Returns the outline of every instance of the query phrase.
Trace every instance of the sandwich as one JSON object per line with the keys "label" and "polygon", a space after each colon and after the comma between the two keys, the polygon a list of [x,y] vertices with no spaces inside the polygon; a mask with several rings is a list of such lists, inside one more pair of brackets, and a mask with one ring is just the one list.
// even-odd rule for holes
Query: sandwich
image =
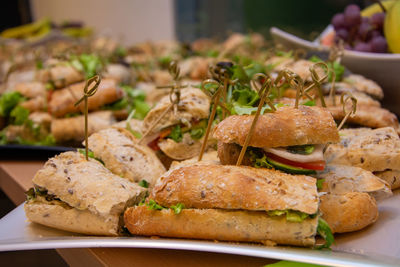
{"label": "sandwich", "polygon": [[72,232],[91,235],[102,235],[113,236],[117,235],[123,226],[122,215],[126,207],[139,203],[146,193],[146,189],[113,174],[95,159],[86,160],[82,154],[77,152],[66,152],[48,160],[42,169],[38,171],[32,181],[35,186],[28,193],[28,199],[24,207],[27,218],[33,222],[59,229]]}
{"label": "sandwich", "polygon": [[[329,112],[325,109],[314,106],[310,107],[301,105],[297,108],[285,106],[279,108],[274,112],[261,115],[256,123],[255,128],[244,157],[242,163],[244,165],[279,169],[286,172],[296,174],[313,174],[318,170],[323,170],[325,165],[323,154],[324,146],[328,143],[334,143],[340,141],[339,136],[335,122]],[[214,131],[214,136],[218,141],[218,154],[222,164],[231,165],[236,164],[238,158],[253,121],[255,115],[235,115],[227,118],[218,124]]]}
{"label": "sandwich", "polygon": [[340,142],[335,144],[330,144],[324,153],[324,157],[329,164],[338,164],[358,167],[371,172],[375,175],[386,181],[390,186],[392,190],[400,187],[400,179],[397,178],[400,176],[400,139],[395,130],[391,127],[383,127],[385,128],[371,129],[367,128],[345,129],[340,131]]}
{"label": "sandwich", "polygon": [[[81,112],[83,110],[84,102],[77,106],[74,105],[78,100],[82,98],[84,92],[83,92],[86,82],[81,82],[59,90],[54,91],[51,96],[48,106],[49,111],[53,116],[58,117],[64,117],[66,114],[77,113]],[[108,79],[103,79],[100,84],[95,95],[94,95],[88,99],[88,107],[89,111],[96,110],[105,105],[115,102],[123,97],[124,93],[123,89],[118,86],[114,80]]]}
{"label": "sandwich", "polygon": [[313,246],[318,232],[326,235],[325,228],[319,222],[318,208],[319,198],[314,178],[306,176],[295,176],[272,170],[238,166],[229,166],[209,164],[201,164],[178,168],[170,171],[160,177],[148,198],[138,206],[131,207],[125,212],[124,221],[129,232],[136,235],[187,238],[260,243],[269,245],[274,244],[281,244],[299,246]]}
{"label": "sandwich", "polygon": [[158,118],[168,109],[171,103],[169,96],[164,96],[153,109],[151,109],[144,119],[142,132],[145,133],[149,131],[143,142],[155,151],[161,152],[171,159],[180,160],[188,159],[198,155],[201,149],[203,137],[207,126],[207,121],[210,110],[210,100],[208,96],[199,89],[195,88],[187,88],[181,90],[180,100],[175,113],[173,107],[163,116],[161,120],[157,123]]}
{"label": "sandwich", "polygon": [[[69,143],[74,144],[82,142],[85,136],[85,122],[84,115],[78,115],[78,116],[63,118],[53,118],[51,125],[51,134],[55,139],[57,143]],[[109,127],[116,122],[111,111],[97,111],[88,114],[88,135]]]}
{"label": "sandwich", "polygon": [[100,131],[93,134],[89,137],[89,148],[93,153],[96,158],[100,159],[109,170],[115,174],[125,178],[132,182],[141,182],[147,185],[153,186],[157,178],[165,172],[165,168],[157,157],[153,150],[146,146],[137,144],[138,140],[134,137],[132,133],[125,129],[112,127]]}

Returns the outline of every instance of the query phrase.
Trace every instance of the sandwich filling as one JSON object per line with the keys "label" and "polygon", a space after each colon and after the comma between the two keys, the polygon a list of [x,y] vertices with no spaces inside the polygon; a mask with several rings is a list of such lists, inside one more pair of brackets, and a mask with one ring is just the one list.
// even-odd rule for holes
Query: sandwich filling
{"label": "sandwich filling", "polygon": [[250,157],[255,167],[263,167],[279,169],[288,173],[297,174],[313,174],[317,171],[324,170],[325,166],[325,161],[323,155],[323,151],[324,145],[302,145],[298,146],[293,146],[274,148],[266,148],[258,149],[253,147],[249,147],[250,153]]}
{"label": "sandwich filling", "polygon": [[198,119],[194,119],[186,124],[182,123],[170,126],[164,129],[157,135],[155,139],[148,143],[148,146],[155,151],[159,151],[160,149],[158,143],[166,139],[171,139],[177,143],[180,143],[183,139],[183,134],[190,134],[190,137],[194,140],[198,140],[202,138],[205,133],[207,126],[207,119],[203,119],[199,120]]}

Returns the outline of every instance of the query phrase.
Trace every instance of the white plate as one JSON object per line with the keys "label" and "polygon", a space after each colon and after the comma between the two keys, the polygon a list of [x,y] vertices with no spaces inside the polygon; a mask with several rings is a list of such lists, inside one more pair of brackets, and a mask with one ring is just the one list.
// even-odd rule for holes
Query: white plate
{"label": "white plate", "polygon": [[332,251],[322,251],[303,248],[279,247],[267,247],[258,245],[242,244],[235,244],[223,242],[216,242],[178,239],[154,239],[142,237],[95,237],[79,235],[61,231],[36,224],[27,222],[22,204],[0,220],[0,251],[30,250],[37,249],[72,248],[97,247],[151,248],[189,250],[233,254],[312,263],[316,264],[334,266],[400,266],[400,190],[394,196],[379,203],[380,217],[376,223],[364,230],[350,234],[336,235],[336,243]]}

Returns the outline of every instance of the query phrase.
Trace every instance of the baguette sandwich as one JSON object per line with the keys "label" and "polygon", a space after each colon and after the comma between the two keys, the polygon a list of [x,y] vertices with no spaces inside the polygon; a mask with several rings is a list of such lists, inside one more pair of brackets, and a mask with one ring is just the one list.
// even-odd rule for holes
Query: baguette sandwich
{"label": "baguette sandwich", "polygon": [[340,131],[340,143],[329,145],[324,153],[324,156],[328,163],[346,165],[358,167],[371,172],[375,175],[388,182],[392,189],[400,188],[400,139],[395,130],[389,127],[375,129],[364,128],[352,129],[345,129]]}
{"label": "baguette sandwich", "polygon": [[[297,109],[293,107],[286,106],[277,109],[274,113],[266,113],[260,116],[256,124],[245,155],[241,164],[251,166],[273,168],[279,169],[289,173],[300,174],[313,174],[317,170],[323,170],[325,165],[323,154],[324,147],[327,143],[340,141],[339,136],[335,122],[329,112],[325,109],[318,107],[301,106]],[[214,132],[214,136],[218,141],[218,154],[222,164],[235,165],[246,138],[248,136],[254,116],[250,115],[235,115],[227,118],[217,125]]]}
{"label": "baguette sandwich", "polygon": [[93,152],[95,157],[101,160],[109,170],[115,174],[125,178],[132,182],[139,182],[144,180],[152,186],[155,182],[166,170],[154,152],[149,147],[137,144],[137,140],[127,129],[114,127],[105,129],[93,134],[89,138],[89,149]]}
{"label": "baguette sandwich", "polygon": [[[200,89],[194,88],[182,89],[178,107],[176,112],[171,108],[149,133],[145,140],[149,147],[156,151],[161,151],[171,159],[182,160],[191,158],[199,154],[201,147],[203,138],[207,124],[207,119],[209,115],[210,105],[210,101],[207,95],[203,93]],[[167,110],[171,103],[169,96],[165,96],[159,102],[147,115],[144,119],[142,132],[145,133],[150,130],[153,125],[163,113]]]}
{"label": "baguette sandwich", "polygon": [[34,188],[28,191],[28,199],[24,207],[26,215],[30,221],[51,227],[67,231],[91,235],[117,235],[123,224],[121,216],[126,207],[139,203],[146,193],[145,188],[139,186],[113,174],[94,158],[86,161],[83,155],[77,152],[66,152],[48,160],[42,169],[38,171],[33,179]]}
{"label": "baguette sandwich", "polygon": [[272,170],[247,167],[199,164],[199,165],[186,166],[169,171],[158,180],[149,197],[144,204],[129,208],[124,215],[126,228],[135,235],[204,239],[230,241],[251,242],[269,244],[280,244],[300,246],[314,246],[317,232],[323,232],[323,226],[319,224],[318,208],[319,200],[314,178],[306,176],[295,176]]}

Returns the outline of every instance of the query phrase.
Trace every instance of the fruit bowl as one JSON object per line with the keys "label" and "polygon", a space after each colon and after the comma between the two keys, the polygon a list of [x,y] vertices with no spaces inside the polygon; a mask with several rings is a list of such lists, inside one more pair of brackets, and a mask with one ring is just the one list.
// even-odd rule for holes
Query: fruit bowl
{"label": "fruit bowl", "polygon": [[[399,72],[400,68],[400,54],[381,53],[361,52],[349,50],[345,50],[341,62],[352,72],[363,75],[366,77],[375,81],[383,88],[385,95],[383,105],[387,108],[391,110],[399,116],[400,114],[400,76]],[[321,34],[317,39],[312,42],[303,39],[274,27],[269,30],[275,42],[279,43],[290,49],[305,49],[310,55],[315,54],[322,58],[328,58],[330,48],[320,44],[320,40],[333,32],[333,28],[330,24]]]}

